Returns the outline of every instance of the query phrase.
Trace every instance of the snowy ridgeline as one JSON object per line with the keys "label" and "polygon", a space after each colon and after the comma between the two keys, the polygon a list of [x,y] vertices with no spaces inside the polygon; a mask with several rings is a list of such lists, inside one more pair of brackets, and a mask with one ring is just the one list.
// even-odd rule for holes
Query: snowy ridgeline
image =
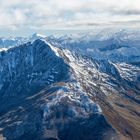
{"label": "snowy ridgeline", "polygon": [[26,37],[14,37],[16,38],[11,37],[6,39],[4,38],[0,38],[0,51],[4,50],[8,50],[6,49],[9,48],[23,44],[23,43],[32,42],[37,39],[47,39],[47,41],[51,43],[50,44],[64,48],[72,49],[77,51],[80,53],[84,54],[86,53],[92,57],[96,59],[105,59],[115,61],[123,61],[131,62],[140,61],[140,39],[139,41],[140,35],[140,31],[132,30],[105,30],[105,29],[101,31],[95,31],[88,33],[80,33],[62,36],[61,37],[49,36],[47,37],[43,35],[37,34],[33,34],[32,36]]}
{"label": "snowy ridgeline", "polygon": [[[4,51],[0,52],[0,76],[1,74],[0,81],[0,87],[1,95],[7,96],[7,95],[20,93],[21,94],[26,93],[33,92],[53,83],[60,81],[66,76],[67,77],[68,66],[64,63],[64,60],[56,55],[48,44],[42,40],[37,40],[31,43],[28,43],[21,45],[18,47],[11,48],[6,51]],[[24,90],[21,89],[24,87]]]}

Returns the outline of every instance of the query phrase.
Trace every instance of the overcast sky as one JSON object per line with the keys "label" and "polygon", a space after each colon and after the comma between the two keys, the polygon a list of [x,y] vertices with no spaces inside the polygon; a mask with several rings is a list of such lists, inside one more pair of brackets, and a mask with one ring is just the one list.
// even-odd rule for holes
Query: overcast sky
{"label": "overcast sky", "polygon": [[72,30],[84,30],[99,27],[115,26],[114,27],[120,26],[139,27],[140,25],[140,0],[0,0],[0,35],[4,35],[21,34],[25,35],[34,32],[45,32],[48,30],[63,30],[67,29]]}

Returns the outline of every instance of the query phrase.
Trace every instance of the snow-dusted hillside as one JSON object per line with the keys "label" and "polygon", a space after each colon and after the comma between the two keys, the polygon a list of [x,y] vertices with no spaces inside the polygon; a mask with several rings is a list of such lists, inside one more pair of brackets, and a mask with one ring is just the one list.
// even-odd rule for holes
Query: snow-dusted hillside
{"label": "snow-dusted hillside", "polygon": [[[8,139],[35,139],[36,134],[38,139],[43,139],[44,136],[45,139],[54,138],[66,139],[68,140],[72,138],[66,136],[72,134],[74,139],[79,136],[79,140],[82,135],[82,131],[85,131],[87,134],[84,139],[93,138],[100,138],[104,137],[109,133],[109,140],[117,137],[115,131],[105,119],[103,115],[100,106],[92,100],[87,92],[83,88],[80,82],[81,78],[76,76],[78,76],[74,70],[73,72],[73,68],[67,60],[67,52],[65,55],[65,51],[50,45],[44,40],[37,40],[32,43],[27,43],[20,46],[9,49],[0,53],[0,63],[1,61],[0,70],[0,95],[1,103],[0,114],[1,112],[0,132]],[[75,128],[73,128],[73,123],[78,126],[76,129],[79,129],[79,135],[75,134]],[[86,125],[85,122],[86,121],[93,123],[91,126]],[[92,130],[95,129],[96,125],[97,132],[93,134]],[[68,123],[71,128],[66,128]],[[15,119],[14,116],[19,116]],[[82,125],[79,123],[83,122]]]}
{"label": "snow-dusted hillside", "polygon": [[130,32],[123,31],[110,33],[102,32],[94,34],[81,34],[62,37],[58,38],[52,37],[42,37],[38,40],[33,34],[33,38],[27,39],[31,41],[21,45],[3,50],[0,53],[0,101],[0,134],[8,140],[25,140],[35,139],[48,140],[52,139],[59,140],[90,140],[88,139],[113,140],[132,139],[139,140],[140,137],[139,132],[140,120],[139,116],[140,108],[140,51],[139,32]]}

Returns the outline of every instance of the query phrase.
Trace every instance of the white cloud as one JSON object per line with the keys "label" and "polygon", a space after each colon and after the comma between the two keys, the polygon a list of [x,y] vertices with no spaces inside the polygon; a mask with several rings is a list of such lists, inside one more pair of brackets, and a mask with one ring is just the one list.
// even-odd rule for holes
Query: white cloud
{"label": "white cloud", "polygon": [[[51,29],[62,28],[81,28],[84,26],[105,25],[116,24],[120,25],[124,23],[126,24],[130,24],[131,26],[132,21],[134,25],[135,21],[139,21],[140,21],[140,1],[138,0],[124,0],[120,1],[116,0],[0,0],[0,28],[14,27],[18,27],[12,29],[16,29],[24,27],[23,26],[31,29],[36,28],[47,28]],[[138,26],[138,22],[137,23]]]}

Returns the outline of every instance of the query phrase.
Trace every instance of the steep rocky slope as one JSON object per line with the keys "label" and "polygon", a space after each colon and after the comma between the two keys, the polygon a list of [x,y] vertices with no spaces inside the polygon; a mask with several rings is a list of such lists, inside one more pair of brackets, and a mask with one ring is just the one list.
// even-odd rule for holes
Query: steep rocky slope
{"label": "steep rocky slope", "polygon": [[122,63],[114,63],[106,60],[102,61],[96,60],[92,58],[90,58],[86,56],[79,56],[76,52],[72,52],[74,53],[72,56],[69,50],[67,54],[66,52],[67,59],[72,60],[72,62],[70,62],[70,66],[72,67],[76,74],[76,79],[79,79],[79,83],[81,84],[84,91],[87,92],[93,101],[98,103],[100,106],[102,110],[105,117],[115,129],[118,133],[120,139],[134,139],[139,140],[140,136],[139,134],[140,130],[140,124],[139,122],[140,118],[139,114],[140,110],[140,96],[139,98],[140,92],[140,86],[139,88],[140,82],[139,78],[140,74],[140,69],[138,66],[134,66],[130,64]]}
{"label": "steep rocky slope", "polygon": [[45,40],[37,40],[32,43],[23,44],[23,45],[9,49],[6,51],[2,51],[0,59],[1,63],[1,82],[0,97],[1,101],[0,114],[0,132],[6,139],[11,140],[21,139],[25,140],[29,139],[59,139],[64,140],[75,139],[106,139],[116,139],[117,135],[115,131],[102,115],[102,111],[99,105],[97,104],[89,97],[88,92],[84,91],[82,87],[76,78],[76,74],[72,67],[70,67],[69,63],[66,59],[65,55],[61,49],[57,48],[58,50],[52,46],[48,44]]}
{"label": "steep rocky slope", "polygon": [[1,52],[0,55],[0,76],[1,74],[0,81],[0,98],[4,96],[15,96],[19,94],[20,94],[20,96],[30,93],[30,94],[38,91],[47,85],[59,81],[66,78],[63,77],[67,77],[68,66],[65,64],[63,59],[56,56],[55,54],[48,45],[44,42],[40,40],[37,40],[32,43],[30,43],[24,44],[18,47],[12,48],[6,51]]}

